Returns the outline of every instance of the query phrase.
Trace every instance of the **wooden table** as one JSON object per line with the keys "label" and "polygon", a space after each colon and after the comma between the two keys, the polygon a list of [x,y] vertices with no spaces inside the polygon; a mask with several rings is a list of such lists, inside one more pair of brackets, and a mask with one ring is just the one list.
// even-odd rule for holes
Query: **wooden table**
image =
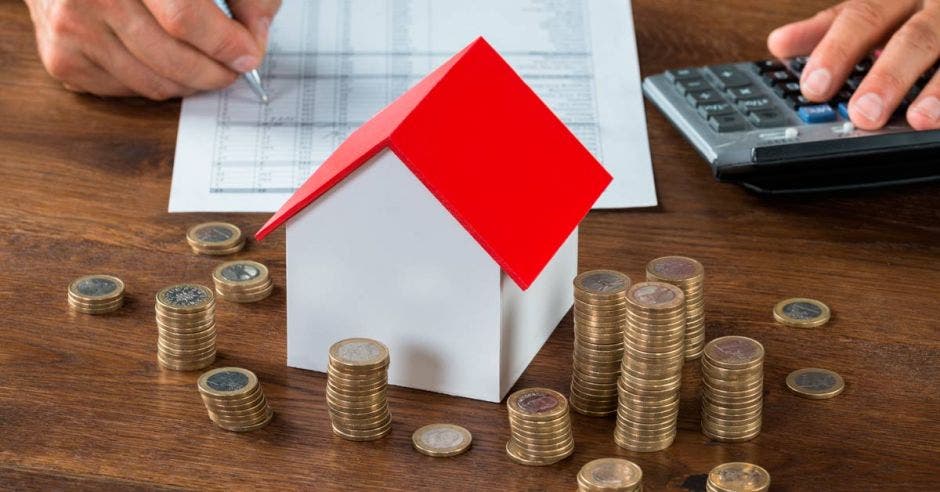
{"label": "wooden table", "polygon": [[[661,453],[639,454],[620,450],[612,440],[613,419],[573,416],[577,450],[571,458],[550,467],[533,468],[512,464],[503,452],[509,429],[505,406],[398,388],[390,390],[395,431],[375,443],[351,443],[331,435],[324,399],[325,375],[286,367],[284,290],[258,305],[223,305],[218,309],[220,365],[240,365],[256,371],[278,416],[266,429],[241,436],[216,429],[209,421],[195,387],[196,374],[160,370],[156,363],[152,297],[159,288],[182,281],[208,281],[216,260],[191,254],[183,239],[186,228],[198,222],[222,217],[254,232],[268,214],[167,214],[179,104],[75,96],[60,89],[39,65],[27,10],[19,1],[0,1],[0,247],[0,486],[22,488],[219,488],[227,486],[280,488],[573,489],[578,468],[595,457],[624,456],[642,465],[647,490],[703,489],[705,473],[720,462],[753,461],[770,470],[775,490],[936,489],[938,480],[940,348],[940,188],[929,186],[793,199],[760,199],[735,186],[715,183],[703,162],[658,112],[646,107],[661,206],[652,210],[592,212],[582,226],[580,269],[615,268],[640,279],[646,261],[663,254],[686,254],[703,261],[707,270],[707,337],[736,334],[757,338],[766,346],[764,431],[749,444],[712,443],[699,432],[697,364],[686,365],[677,443]],[[682,1],[636,0],[634,8],[642,70],[646,75],[679,66],[764,57],[764,37],[772,27],[816,11],[821,3],[795,0],[754,5],[750,0]],[[100,317],[70,314],[65,301],[67,283],[85,272],[113,272],[127,281],[129,304],[115,315]],[[567,316],[516,386],[545,385],[565,392],[569,381],[573,327]],[[439,420],[463,424],[475,434],[472,451],[454,459],[433,459],[413,452],[409,436],[416,427]],[[770,309],[779,299],[806,295],[826,301],[835,313],[831,323],[817,330],[790,329],[774,323]],[[846,392],[831,401],[810,401],[796,397],[784,387],[788,372],[813,365],[833,369],[846,378]],[[281,232],[237,256],[264,261],[282,286],[284,275],[284,236]]]}

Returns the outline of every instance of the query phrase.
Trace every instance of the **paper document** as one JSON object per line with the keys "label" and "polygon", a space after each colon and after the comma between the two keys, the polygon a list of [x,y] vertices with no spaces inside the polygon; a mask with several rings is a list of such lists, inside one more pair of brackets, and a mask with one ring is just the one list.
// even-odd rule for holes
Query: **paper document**
{"label": "paper document", "polygon": [[271,102],[263,106],[242,79],[226,89],[184,99],[180,120],[169,208],[170,212],[199,211],[271,212],[276,210],[353,130],[478,36],[485,37],[609,171],[615,177],[594,208],[655,206],[656,201],[629,0],[285,0],[272,25],[269,48],[261,72]]}

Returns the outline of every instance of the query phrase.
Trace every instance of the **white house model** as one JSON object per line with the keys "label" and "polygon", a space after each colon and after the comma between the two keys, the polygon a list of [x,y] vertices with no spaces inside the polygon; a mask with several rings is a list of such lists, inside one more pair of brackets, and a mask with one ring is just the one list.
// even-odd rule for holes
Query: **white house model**
{"label": "white house model", "polygon": [[573,303],[572,280],[577,274],[577,225],[612,178],[500,56],[482,39],[476,40],[359,128],[324,162],[255,236],[260,239],[287,222],[287,361],[290,366],[325,372],[331,344],[348,337],[374,337],[391,350],[390,384],[496,402],[502,400]]}

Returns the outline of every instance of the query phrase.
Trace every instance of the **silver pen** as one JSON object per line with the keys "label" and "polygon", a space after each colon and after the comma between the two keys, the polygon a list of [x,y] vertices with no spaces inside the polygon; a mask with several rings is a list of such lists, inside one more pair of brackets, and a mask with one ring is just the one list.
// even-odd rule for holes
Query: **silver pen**
{"label": "silver pen", "polygon": [[[255,92],[262,102],[266,104],[270,100],[261,83],[261,78],[257,69],[244,73],[243,75],[250,88]],[[215,4],[224,12],[227,17],[234,19],[233,14],[226,1],[227,0],[215,0]]]}

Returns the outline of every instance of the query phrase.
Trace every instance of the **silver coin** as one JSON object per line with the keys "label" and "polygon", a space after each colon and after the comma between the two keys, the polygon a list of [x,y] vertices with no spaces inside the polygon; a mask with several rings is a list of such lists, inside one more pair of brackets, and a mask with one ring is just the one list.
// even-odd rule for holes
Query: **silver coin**
{"label": "silver coin", "polygon": [[627,287],[624,275],[618,275],[613,272],[603,271],[598,271],[584,277],[582,281],[583,286],[590,292],[599,293],[606,293],[622,291]]}
{"label": "silver coin", "polygon": [[207,225],[209,226],[201,227],[194,231],[193,235],[200,241],[208,243],[219,243],[224,242],[232,238],[236,232],[230,228],[219,225]]}
{"label": "silver coin", "polygon": [[801,301],[797,301],[785,305],[782,310],[785,315],[791,318],[799,320],[810,320],[820,317],[823,313],[821,307],[812,303]]}
{"label": "silver coin", "polygon": [[382,354],[381,348],[371,341],[353,341],[344,344],[337,348],[337,353],[340,359],[352,363],[360,363],[373,361],[380,358]]}
{"label": "silver coin", "polygon": [[76,291],[82,296],[95,297],[105,296],[112,293],[118,289],[117,283],[110,279],[99,277],[89,277],[78,282],[75,286]]}
{"label": "silver coin", "polygon": [[248,376],[242,372],[232,371],[222,371],[211,375],[206,381],[206,385],[212,389],[218,391],[222,391],[229,392],[238,390],[247,386],[249,382]]}
{"label": "silver coin", "polygon": [[163,299],[170,305],[184,307],[199,305],[207,301],[210,295],[208,290],[202,287],[193,285],[177,285],[166,290],[163,295]]}
{"label": "silver coin", "polygon": [[234,263],[222,269],[221,275],[224,279],[235,282],[244,281],[248,281],[256,278],[262,273],[258,268],[251,264],[243,263]]}

